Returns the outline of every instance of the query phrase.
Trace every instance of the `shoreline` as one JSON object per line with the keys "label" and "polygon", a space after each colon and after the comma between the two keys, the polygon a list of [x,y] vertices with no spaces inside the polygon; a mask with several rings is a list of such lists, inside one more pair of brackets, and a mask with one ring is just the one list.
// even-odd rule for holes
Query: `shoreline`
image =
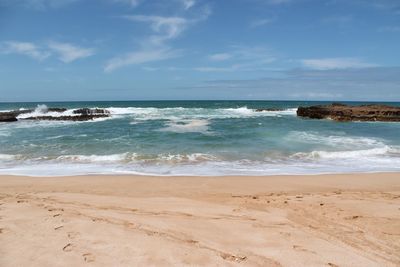
{"label": "shoreline", "polygon": [[171,177],[180,177],[209,178],[213,178],[246,177],[262,177],[266,178],[271,177],[288,177],[292,176],[296,177],[307,176],[327,176],[360,175],[371,175],[375,174],[379,175],[384,174],[400,174],[400,171],[388,170],[390,171],[384,171],[378,170],[380,171],[358,172],[340,172],[334,173],[330,172],[314,173],[305,173],[291,174],[293,173],[286,174],[254,175],[240,174],[234,175],[230,174],[222,175],[216,175],[180,174],[175,175],[167,174],[157,174],[149,173],[151,174],[142,173],[138,174],[132,173],[89,173],[85,174],[47,175],[40,174],[40,175],[13,174],[4,173],[0,173],[0,178],[5,176],[12,177],[39,178],[56,178],[79,177],[102,177],[106,176],[111,177],[161,177],[167,178]]}
{"label": "shoreline", "polygon": [[97,175],[42,177],[0,175],[0,262],[1,266],[81,266],[86,264],[94,266],[170,265],[267,266],[396,266],[400,264],[400,211],[400,173],[392,173],[256,176],[146,176],[124,175]]}

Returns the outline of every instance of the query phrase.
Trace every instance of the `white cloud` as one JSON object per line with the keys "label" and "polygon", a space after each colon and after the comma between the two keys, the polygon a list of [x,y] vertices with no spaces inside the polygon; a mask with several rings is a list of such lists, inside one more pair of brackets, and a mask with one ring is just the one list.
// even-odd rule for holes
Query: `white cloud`
{"label": "white cloud", "polygon": [[163,48],[161,49],[157,49],[143,50],[135,52],[129,53],[125,55],[111,59],[106,65],[104,69],[105,72],[111,72],[116,69],[129,65],[134,65],[151,62],[164,60],[172,58],[179,56],[179,51],[168,49]]}
{"label": "white cloud", "polygon": [[40,61],[45,59],[50,56],[50,53],[41,49],[36,45],[32,43],[28,42],[7,41],[0,44],[0,51],[5,54],[16,54],[25,55]]}
{"label": "white cloud", "polygon": [[311,69],[320,70],[346,69],[355,68],[365,68],[378,66],[375,64],[368,63],[356,58],[322,58],[320,59],[305,59],[301,60],[301,63],[306,67]]}
{"label": "white cloud", "polygon": [[69,63],[78,59],[83,58],[85,58],[94,55],[94,49],[90,48],[84,48],[73,45],[68,43],[50,42],[48,45],[50,49],[59,54],[59,59],[65,63]]}
{"label": "white cloud", "polygon": [[180,1],[182,4],[185,10],[187,10],[193,7],[196,3],[196,1],[194,0],[180,0]]}
{"label": "white cloud", "polygon": [[232,55],[228,53],[217,53],[219,54],[214,54],[209,56],[209,59],[212,61],[224,61],[229,59],[232,58]]}
{"label": "white cloud", "polygon": [[188,22],[185,18],[179,17],[169,17],[157,16],[135,15],[130,16],[124,16],[124,18],[134,21],[141,22],[145,22],[149,23],[151,28],[156,34],[151,36],[148,40],[155,45],[161,45],[164,41],[178,37],[182,32],[186,29]]}
{"label": "white cloud", "polygon": [[113,0],[113,2],[127,4],[131,6],[132,7],[134,7],[138,6],[141,1],[142,0]]}
{"label": "white cloud", "polygon": [[259,20],[255,20],[250,23],[250,27],[255,28],[253,27],[258,27],[263,26],[269,24],[273,22],[273,19],[257,19]]}
{"label": "white cloud", "polygon": [[[178,38],[189,26],[199,22],[208,18],[211,13],[210,8],[206,5],[197,13],[199,17],[192,19],[188,19],[183,17],[173,16],[141,15],[130,15],[122,16],[122,18],[132,21],[137,22],[147,23],[153,33],[143,38],[140,42],[140,48],[136,51],[115,57],[109,60],[106,64],[104,71],[109,72],[122,67],[130,65],[134,65],[163,60],[177,57],[181,55],[181,51],[172,48],[168,45],[168,41]],[[191,8],[196,2],[193,0],[183,1],[185,9]]]}

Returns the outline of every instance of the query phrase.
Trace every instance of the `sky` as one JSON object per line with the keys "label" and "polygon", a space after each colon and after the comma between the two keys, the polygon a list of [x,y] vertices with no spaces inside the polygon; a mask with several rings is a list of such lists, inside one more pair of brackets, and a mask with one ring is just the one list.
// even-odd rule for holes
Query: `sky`
{"label": "sky", "polygon": [[0,0],[0,102],[47,101],[126,100],[314,100],[400,101],[400,0]]}

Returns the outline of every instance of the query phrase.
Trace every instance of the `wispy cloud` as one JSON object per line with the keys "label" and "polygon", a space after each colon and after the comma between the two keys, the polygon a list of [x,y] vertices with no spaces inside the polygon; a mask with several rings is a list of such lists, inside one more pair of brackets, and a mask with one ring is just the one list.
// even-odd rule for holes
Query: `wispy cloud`
{"label": "wispy cloud", "polygon": [[92,56],[94,53],[94,49],[90,48],[84,48],[74,45],[67,43],[54,42],[50,42],[45,45],[40,45],[30,42],[7,41],[0,43],[0,52],[4,54],[17,54],[24,55],[37,60],[40,61],[44,60],[57,53],[59,59],[65,63],[69,63],[81,58]]}
{"label": "wispy cloud", "polygon": [[229,59],[232,58],[232,55],[228,53],[216,53],[218,54],[213,54],[209,56],[209,59],[212,61],[224,61]]}
{"label": "wispy cloud", "polygon": [[205,95],[216,94],[216,92],[223,97],[228,91],[231,98],[234,95],[242,99],[245,95],[252,99],[272,99],[303,100],[307,99],[312,100],[358,100],[362,101],[374,99],[374,101],[395,101],[400,100],[400,67],[377,67],[375,68],[354,69],[340,70],[313,70],[295,69],[287,71],[281,71],[279,78],[275,77],[256,79],[249,79],[243,80],[239,79],[206,81],[193,87],[196,91],[201,92]]}
{"label": "wispy cloud", "polygon": [[94,55],[94,49],[90,48],[85,48],[70,44],[71,43],[50,42],[48,45],[50,49],[59,55],[59,59],[65,63],[69,63],[78,59],[83,58],[85,58]]}
{"label": "wispy cloud", "polygon": [[23,7],[32,9],[43,10],[49,8],[59,8],[72,3],[79,1],[80,0],[1,0],[0,3],[8,6],[12,6]]}
{"label": "wispy cloud", "polygon": [[252,47],[246,46],[231,46],[230,50],[226,52],[209,55],[208,59],[216,63],[219,62],[223,62],[229,60],[230,65],[224,66],[213,66],[215,65],[207,66],[201,66],[194,68],[196,71],[205,72],[222,72],[245,71],[255,71],[265,69],[268,64],[274,62],[276,59],[271,50],[265,47],[256,46]]}
{"label": "wispy cloud", "polygon": [[270,24],[275,20],[268,18],[264,19],[259,19],[251,21],[250,26],[252,28],[258,27]]}
{"label": "wispy cloud", "polygon": [[157,34],[152,35],[147,39],[151,44],[156,45],[161,45],[166,41],[177,37],[185,30],[189,23],[187,19],[180,17],[168,17],[158,16],[136,15],[132,15],[130,16],[122,16],[125,18],[132,21],[149,23],[152,30]]}
{"label": "wispy cloud", "polygon": [[[182,55],[181,50],[172,48],[169,42],[177,38],[192,25],[204,20],[212,13],[208,6],[203,6],[203,8],[199,10],[197,18],[187,18],[180,16],[169,16],[147,15],[126,15],[121,17],[134,22],[147,23],[151,30],[151,34],[142,39],[139,44],[140,47],[136,51],[117,56],[109,60],[106,64],[104,70],[106,72],[110,72],[122,67],[130,65],[136,65],[144,63],[164,60],[178,57]],[[186,10],[190,8],[197,2],[193,1],[183,1]]]}
{"label": "wispy cloud", "polygon": [[318,70],[328,70],[339,69],[360,68],[364,68],[375,67],[378,65],[370,63],[369,63],[357,58],[320,58],[318,59],[305,59],[301,60],[302,65],[307,68]]}
{"label": "wispy cloud", "polygon": [[187,10],[193,7],[196,3],[196,1],[194,0],[179,0],[182,4],[185,10]]}
{"label": "wispy cloud", "polygon": [[33,43],[29,42],[7,41],[6,42],[0,43],[0,52],[6,54],[18,54],[27,56],[37,60],[41,61],[49,57],[50,53],[46,51],[43,50]]}
{"label": "wispy cloud", "polygon": [[177,57],[181,55],[180,51],[171,48],[165,43],[168,41],[176,38],[186,29],[188,22],[185,18],[179,17],[148,16],[147,16],[145,15],[124,16],[124,18],[132,21],[148,23],[154,33],[142,41],[141,48],[136,51],[117,56],[109,60],[106,64],[104,70],[106,72],[111,72],[122,67],[141,64],[156,61],[160,61]]}
{"label": "wispy cloud", "polygon": [[194,70],[200,72],[230,72],[237,71],[240,67],[240,65],[230,65],[232,66],[223,67],[205,66],[199,67],[195,67]]}
{"label": "wispy cloud", "polygon": [[110,0],[116,3],[128,4],[129,5],[132,7],[135,7],[139,5],[141,1],[142,0]]}
{"label": "wispy cloud", "polygon": [[[13,7],[22,7],[32,9],[40,10],[44,10],[54,8],[59,8],[78,2],[82,2],[85,0],[0,0],[0,5],[4,5]],[[103,1],[107,1],[111,3],[119,3],[129,5],[129,6],[134,7],[138,6],[143,0],[105,0]]]}
{"label": "wispy cloud", "polygon": [[353,1],[345,0],[333,0],[328,3],[333,4],[343,4],[361,7],[366,8],[370,8],[382,11],[385,11],[394,14],[399,15],[400,13],[400,2],[397,0],[351,0]]}
{"label": "wispy cloud", "polygon": [[151,62],[164,60],[172,58],[179,56],[179,51],[166,48],[159,48],[161,49],[156,49],[142,50],[135,52],[130,53],[117,57],[111,59],[107,63],[104,69],[105,72],[111,72],[119,68],[129,65],[136,65]]}

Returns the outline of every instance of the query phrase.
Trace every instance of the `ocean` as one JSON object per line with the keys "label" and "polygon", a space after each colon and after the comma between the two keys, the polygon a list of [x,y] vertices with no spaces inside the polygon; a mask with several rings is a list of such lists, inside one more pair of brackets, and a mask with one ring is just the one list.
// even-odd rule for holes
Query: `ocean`
{"label": "ocean", "polygon": [[[26,108],[37,108],[35,113],[40,113],[44,104],[48,107],[64,107],[70,110],[85,107],[107,108],[111,113],[111,117],[84,122],[36,121],[21,121],[10,123],[0,123],[0,174],[40,176],[50,176],[100,174],[181,175],[268,175],[376,172],[400,171],[400,123],[390,122],[337,122],[329,120],[315,120],[296,117],[296,107],[329,103],[323,102],[276,101],[119,101],[117,102],[66,102],[32,103],[0,103],[0,111]],[[282,110],[274,111],[255,112],[256,108],[277,108]],[[399,106],[400,103],[384,103]],[[368,104],[359,102],[347,104]]]}

